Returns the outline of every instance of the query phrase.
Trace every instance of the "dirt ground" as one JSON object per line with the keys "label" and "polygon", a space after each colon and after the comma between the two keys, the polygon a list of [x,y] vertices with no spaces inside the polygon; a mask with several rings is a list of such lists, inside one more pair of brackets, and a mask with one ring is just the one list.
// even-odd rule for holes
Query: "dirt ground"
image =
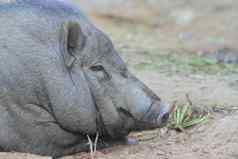
{"label": "dirt ground", "polygon": [[[195,159],[237,159],[238,155],[237,151],[238,141],[237,133],[238,131],[238,126],[237,122],[233,122],[238,120],[237,115],[230,115],[217,118],[202,126],[200,126],[181,134],[171,131],[166,133],[158,130],[151,132],[145,132],[137,135],[140,140],[140,144],[135,146],[119,146],[112,148],[106,153],[99,152],[95,155],[97,159],[158,159],[182,159],[186,158]],[[87,155],[83,155],[79,156],[67,157],[64,159],[82,159],[87,158]],[[151,136],[158,136],[148,141],[148,136],[151,137]],[[229,124],[229,129],[227,128]]]}
{"label": "dirt ground", "polygon": [[[126,61],[130,70],[160,96],[162,100],[169,104],[175,101],[182,104],[186,102],[185,95],[188,93],[194,105],[212,112],[208,123],[196,126],[188,130],[184,133],[179,133],[166,128],[150,131],[140,132],[131,134],[131,136],[138,140],[139,144],[130,146],[126,145],[119,145],[103,150],[99,150],[96,154],[96,159],[188,159],[237,159],[238,157],[238,93],[238,65],[231,65],[219,64],[212,60],[201,57],[205,54],[210,54],[214,53],[219,49],[226,47],[237,49],[237,28],[238,24],[236,11],[232,6],[229,0],[229,5],[225,5],[213,11],[206,11],[206,15],[199,14],[199,8],[195,9],[188,8],[188,12],[182,12],[178,8],[176,13],[170,15],[194,15],[190,21],[181,24],[177,16],[172,16],[173,22],[169,21],[153,26],[145,24],[139,24],[134,21],[113,17],[93,16],[89,18],[101,29],[108,34],[113,41],[122,58]],[[41,157],[27,154],[11,153],[0,153],[0,159],[41,159]],[[64,159],[88,159],[91,157],[86,153],[82,153],[77,155],[61,158]],[[234,55],[238,57],[238,50]],[[167,17],[158,17],[162,19]],[[43,157],[46,159],[51,157]]]}

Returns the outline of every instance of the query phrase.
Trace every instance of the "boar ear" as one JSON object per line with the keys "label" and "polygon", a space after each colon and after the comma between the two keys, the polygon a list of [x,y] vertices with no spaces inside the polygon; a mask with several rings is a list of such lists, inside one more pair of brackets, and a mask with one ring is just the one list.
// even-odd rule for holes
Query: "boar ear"
{"label": "boar ear", "polygon": [[61,42],[61,47],[63,47],[62,52],[63,50],[63,56],[65,64],[67,68],[71,68],[75,60],[76,60],[75,55],[75,54],[83,48],[85,41],[85,37],[81,29],[80,25],[76,22],[68,22],[64,24],[63,25],[61,32],[61,38],[60,36]]}

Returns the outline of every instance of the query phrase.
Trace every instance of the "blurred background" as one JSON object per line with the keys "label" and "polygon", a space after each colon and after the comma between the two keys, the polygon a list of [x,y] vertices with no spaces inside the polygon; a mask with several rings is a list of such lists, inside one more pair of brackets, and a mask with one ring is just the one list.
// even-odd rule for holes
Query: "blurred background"
{"label": "blurred background", "polygon": [[[151,26],[158,39],[157,43],[161,49],[172,50],[177,50],[177,49],[190,52],[200,53],[213,52],[224,47],[231,48],[237,48],[236,44],[237,38],[238,21],[236,20],[238,17],[238,1],[234,0],[180,0],[74,0],[86,13],[91,15],[109,19],[113,18],[131,23],[138,23]],[[104,23],[101,24],[102,29],[106,28],[108,24]]]}
{"label": "blurred background", "polygon": [[126,62],[131,70],[145,82],[164,99],[169,102],[176,100],[183,102],[185,94],[189,94],[198,105],[217,105],[234,106],[238,101],[237,97],[238,95],[238,69],[237,65],[238,61],[238,47],[237,43],[238,39],[238,0],[136,0],[71,0],[83,10],[83,11],[96,26],[102,30],[112,39],[115,46],[121,56]]}

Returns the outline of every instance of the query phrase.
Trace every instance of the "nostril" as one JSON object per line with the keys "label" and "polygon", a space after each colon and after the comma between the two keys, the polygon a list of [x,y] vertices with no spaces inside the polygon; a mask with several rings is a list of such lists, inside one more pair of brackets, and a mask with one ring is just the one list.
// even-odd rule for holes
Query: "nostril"
{"label": "nostril", "polygon": [[159,119],[161,123],[166,123],[168,121],[169,117],[170,107],[167,105],[163,103],[160,103],[160,112]]}
{"label": "nostril", "polygon": [[165,113],[161,118],[161,123],[166,123],[168,121],[169,117],[169,113]]}

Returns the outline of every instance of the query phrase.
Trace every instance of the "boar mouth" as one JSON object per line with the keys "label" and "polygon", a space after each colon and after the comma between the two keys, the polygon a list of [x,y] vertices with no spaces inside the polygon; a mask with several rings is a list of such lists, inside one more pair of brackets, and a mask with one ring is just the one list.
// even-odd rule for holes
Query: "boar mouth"
{"label": "boar mouth", "polygon": [[[100,106],[97,103],[95,99],[94,95],[92,95],[94,103],[96,110],[96,117],[97,133],[103,138],[107,140],[108,139],[115,138],[121,138],[122,136],[126,136],[131,130],[130,125],[127,119],[129,118],[127,117],[132,117],[132,115],[128,112],[126,110],[118,109],[117,110],[122,120],[120,125],[120,123],[118,123],[120,127],[120,131],[115,127],[108,127],[104,122],[103,116],[100,110]],[[126,123],[128,124],[123,124]]]}
{"label": "boar mouth", "polygon": [[[151,111],[154,104],[153,102],[152,102],[145,115],[140,119],[135,118],[131,113],[123,108],[118,108],[118,112],[122,113],[122,114],[128,118],[131,118],[134,122],[133,127],[129,130],[132,131],[139,131],[144,130],[155,129],[160,127],[160,125],[157,121],[157,120],[159,117],[159,112],[158,114],[154,113],[150,113],[150,111]],[[149,114],[149,113],[151,114],[147,116],[150,118],[146,118],[146,114]]]}

